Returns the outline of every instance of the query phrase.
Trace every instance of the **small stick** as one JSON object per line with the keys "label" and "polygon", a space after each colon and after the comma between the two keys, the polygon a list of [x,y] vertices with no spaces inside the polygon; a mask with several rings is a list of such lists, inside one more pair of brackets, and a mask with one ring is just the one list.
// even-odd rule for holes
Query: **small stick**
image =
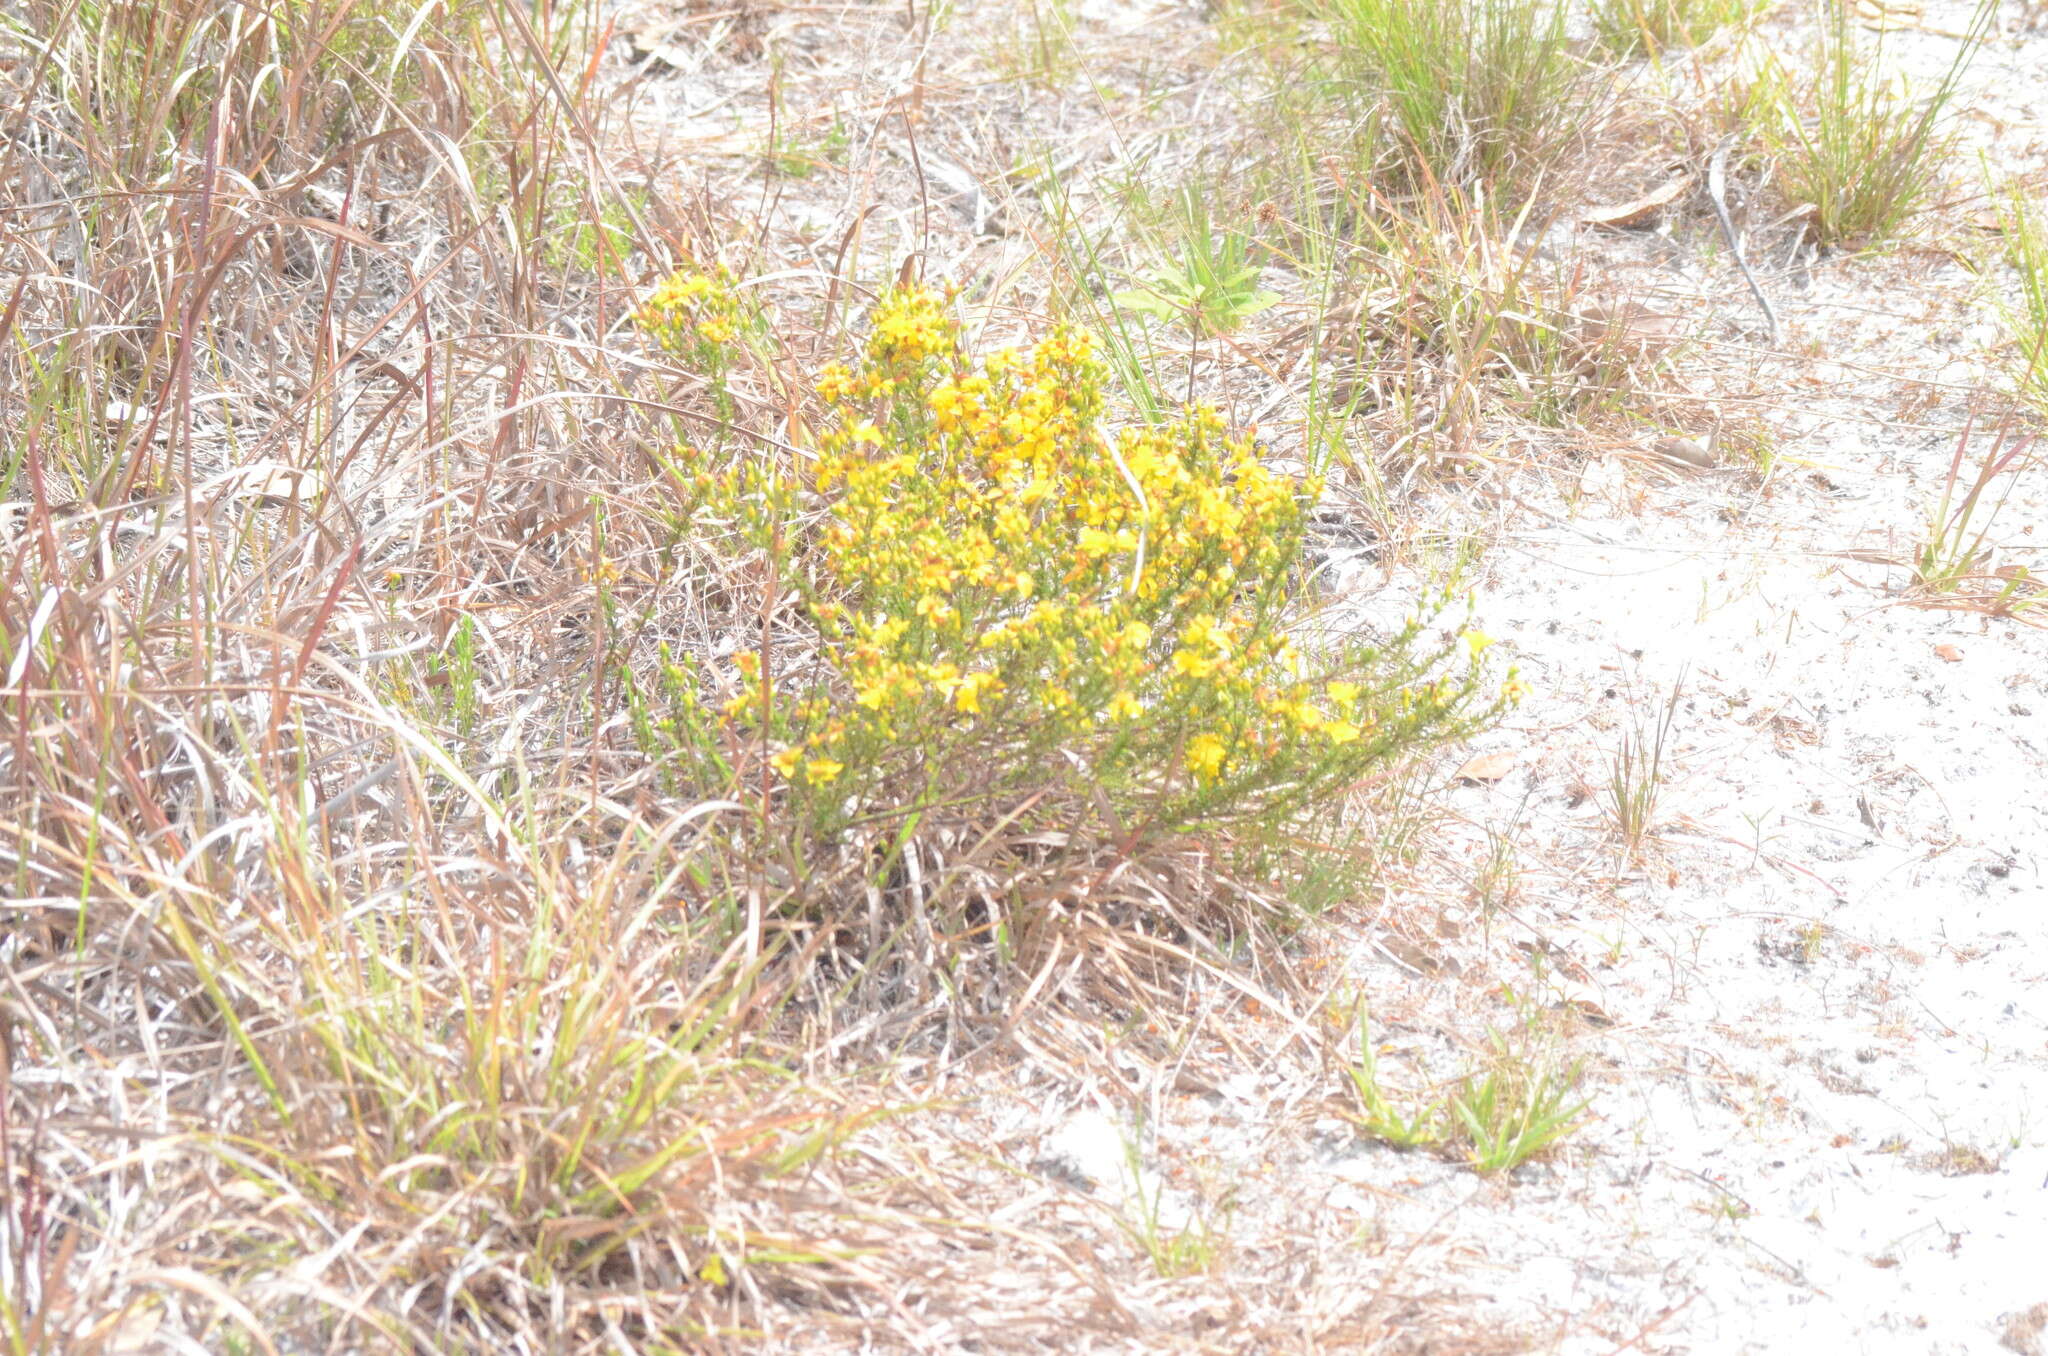
{"label": "small stick", "polygon": [[1707,185],[1719,226],[1741,273],[1764,316],[1771,345],[1778,343],[1778,323],[1771,304],[1744,259],[1742,251],[1725,203],[1726,165],[1735,140],[1732,134],[1723,138],[1710,158]]}

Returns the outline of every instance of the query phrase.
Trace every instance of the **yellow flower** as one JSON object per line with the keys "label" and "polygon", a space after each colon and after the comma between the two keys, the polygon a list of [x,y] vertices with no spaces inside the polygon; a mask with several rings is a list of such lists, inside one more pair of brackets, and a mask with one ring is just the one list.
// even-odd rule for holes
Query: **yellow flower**
{"label": "yellow flower", "polygon": [[1226,748],[1221,739],[1211,733],[1195,736],[1188,744],[1185,755],[1187,765],[1200,781],[1212,781],[1218,776],[1226,756]]}
{"label": "yellow flower", "polygon": [[815,387],[820,397],[830,404],[839,404],[852,392],[852,373],[840,363],[828,363],[821,370],[816,380]]}
{"label": "yellow flower", "polygon": [[984,695],[992,695],[1001,690],[1002,684],[999,676],[989,672],[974,672],[961,679],[954,695],[954,702],[957,709],[964,713],[975,714],[981,712],[981,702]]}
{"label": "yellow flower", "polygon": [[1357,702],[1360,695],[1360,689],[1357,684],[1344,681],[1332,681],[1326,685],[1325,692],[1331,701],[1344,708],[1349,708]]}
{"label": "yellow flower", "polygon": [[1113,720],[1121,721],[1135,718],[1143,714],[1144,708],[1129,691],[1119,691],[1112,698],[1106,708],[1107,715]]}
{"label": "yellow flower", "polygon": [[1098,558],[1115,552],[1118,548],[1117,538],[1114,534],[1095,527],[1085,527],[1079,535],[1078,550],[1084,557]]}
{"label": "yellow flower", "polygon": [[835,779],[844,769],[844,764],[828,757],[820,757],[809,760],[804,767],[806,781],[813,785],[823,785]]}
{"label": "yellow flower", "polygon": [[1333,744],[1343,745],[1354,741],[1360,736],[1360,727],[1349,721],[1328,721],[1322,728]]}
{"label": "yellow flower", "polygon": [[1511,671],[1501,688],[1501,698],[1511,703],[1519,703],[1534,690],[1524,681]]}
{"label": "yellow flower", "polygon": [[799,746],[791,746],[780,751],[771,758],[771,765],[775,771],[786,779],[793,779],[797,768],[803,759],[803,749]]}
{"label": "yellow flower", "polygon": [[1494,639],[1475,629],[1465,631],[1461,638],[1468,649],[1472,658],[1476,660],[1487,647],[1494,643]]}

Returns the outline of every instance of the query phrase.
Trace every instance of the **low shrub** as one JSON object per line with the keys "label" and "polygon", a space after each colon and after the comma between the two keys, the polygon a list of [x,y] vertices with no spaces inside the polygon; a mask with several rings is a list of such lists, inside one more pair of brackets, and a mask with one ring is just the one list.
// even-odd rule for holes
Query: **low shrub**
{"label": "low shrub", "polygon": [[[746,606],[757,642],[726,657],[665,655],[657,678],[633,683],[638,737],[697,794],[725,793],[754,807],[751,854],[771,853],[790,868],[798,913],[830,905],[815,886],[838,850],[857,852],[869,898],[911,833],[981,815],[1043,845],[1115,842],[1127,855],[1198,829],[1247,831],[1284,821],[1409,751],[1471,730],[1514,693],[1481,691],[1481,634],[1436,631],[1437,597],[1389,635],[1303,641],[1304,530],[1319,485],[1268,468],[1254,443],[1202,408],[1163,424],[1103,432],[1105,371],[1086,332],[1058,328],[1028,349],[969,354],[946,296],[915,287],[882,298],[859,361],[820,372],[821,433],[802,456],[685,445],[672,463],[698,541],[720,558],[744,558],[760,591]],[[720,278],[701,285],[664,284],[642,313],[644,327],[672,353],[696,361]]]}

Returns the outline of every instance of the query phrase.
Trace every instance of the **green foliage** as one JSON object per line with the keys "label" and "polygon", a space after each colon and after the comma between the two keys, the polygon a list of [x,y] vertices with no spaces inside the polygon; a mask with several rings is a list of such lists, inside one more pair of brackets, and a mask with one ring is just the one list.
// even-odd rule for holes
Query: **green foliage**
{"label": "green foliage", "polygon": [[778,131],[769,146],[767,161],[775,172],[793,178],[805,178],[822,166],[840,165],[844,161],[850,142],[849,128],[843,118],[836,116],[829,125],[817,131]]}
{"label": "green foliage", "polygon": [[1483,1069],[1467,1075],[1449,1099],[1449,1111],[1467,1140],[1467,1159],[1475,1171],[1486,1174],[1510,1170],[1563,1140],[1581,1125],[1590,1104],[1576,1093],[1582,1066],[1562,1063],[1548,1044],[1513,1044],[1497,1030],[1489,1033],[1490,1050]]}
{"label": "green foliage", "polygon": [[637,247],[634,241],[634,210],[644,210],[650,200],[644,190],[627,190],[627,201],[610,200],[566,179],[553,199],[543,263],[551,271],[579,270],[603,276],[622,277]]}
{"label": "green foliage", "polygon": [[2002,298],[2008,324],[2015,334],[2016,353],[2012,368],[2017,391],[2038,409],[2048,414],[2048,206],[2038,199],[2032,201],[2016,182],[2005,196],[2001,214],[2008,261],[2018,275],[2016,294]]}
{"label": "green foliage", "polygon": [[1682,677],[1674,686],[1657,723],[1647,728],[1638,721],[1625,731],[1610,764],[1607,792],[1608,807],[1626,853],[1632,857],[1638,853],[1655,828],[1657,804],[1662,790],[1663,760],[1682,689]]}
{"label": "green foliage", "polygon": [[1279,299],[1277,294],[1258,288],[1260,265],[1250,259],[1250,239],[1238,231],[1217,232],[1212,228],[1203,191],[1191,187],[1182,189],[1173,252],[1179,262],[1157,266],[1141,278],[1141,287],[1117,291],[1111,299],[1117,306],[1169,320],[1182,320],[1199,334],[1218,335],[1233,332],[1248,319],[1272,307]]}
{"label": "green foliage", "polygon": [[1562,0],[1311,0],[1311,11],[1329,28],[1331,75],[1343,98],[1380,127],[1413,184],[1526,186],[1585,128],[1593,102],[1589,74],[1571,50]]}
{"label": "green foliage", "polygon": [[1981,1],[1946,73],[1931,91],[1915,91],[1883,65],[1882,36],[1862,41],[1853,0],[1818,0],[1820,32],[1811,74],[1791,72],[1775,55],[1768,56],[1749,100],[1775,158],[1782,190],[1793,202],[1813,205],[1813,227],[1822,244],[1855,243],[1892,236],[1938,189],[1955,139],[1943,117],[1995,14],[1995,0]]}
{"label": "green foliage", "polygon": [[464,613],[451,633],[445,653],[445,669],[450,701],[458,730],[466,735],[474,730],[480,708],[480,701],[476,652],[476,628],[472,618]]}
{"label": "green foliage", "polygon": [[1442,1101],[1419,1103],[1413,1111],[1402,1112],[1382,1087],[1377,1059],[1363,1006],[1355,1015],[1359,1056],[1346,1070],[1359,1108],[1354,1119],[1367,1135],[1400,1149],[1429,1148],[1442,1144],[1446,1130]]}
{"label": "green foliage", "polygon": [[1366,1135],[1401,1149],[1427,1148],[1458,1154],[1479,1174],[1508,1171],[1562,1141],[1582,1124],[1590,1104],[1576,1094],[1582,1067],[1562,1062],[1551,1039],[1525,1006],[1512,1038],[1497,1029],[1489,1030],[1487,1051],[1477,1067],[1462,1075],[1439,1097],[1417,1101],[1411,1110],[1402,1110],[1383,1088],[1363,1006],[1355,1013],[1359,1056],[1346,1070],[1358,1108],[1353,1117]]}
{"label": "green foliage", "polygon": [[1913,562],[1915,583],[1923,593],[1937,597],[1958,595],[1968,604],[1999,615],[2042,607],[2044,596],[2024,565],[1996,571],[1990,533],[2019,476],[2039,461],[2036,438],[2015,432],[2010,418],[1996,429],[1991,447],[1976,459],[1966,482],[1965,473],[1974,427],[1968,424],[1959,435],[1938,503],[1928,514],[1925,535]]}
{"label": "green foliage", "polygon": [[1157,1276],[1168,1279],[1211,1271],[1229,1245],[1230,1204],[1227,1199],[1213,1212],[1204,1206],[1193,1211],[1177,1228],[1165,1217],[1166,1183],[1159,1179],[1148,1189],[1139,1144],[1127,1140],[1125,1168],[1130,1180],[1129,1204],[1116,1220],[1126,1237],[1143,1252]]}
{"label": "green foliage", "polygon": [[[1418,194],[1410,210],[1364,217],[1358,229],[1363,241],[1355,362],[1373,375],[1375,402],[1398,409],[1421,444],[1432,431],[1455,433],[1478,426],[1492,406],[1504,407],[1532,421],[1558,427],[1623,407],[1632,397],[1639,375],[1654,368],[1662,357],[1630,331],[1625,312],[1583,294],[1578,270],[1544,265],[1535,254],[1503,243],[1520,237],[1529,224],[1528,210],[1505,218],[1481,196],[1435,191]],[[1423,405],[1435,406],[1435,428],[1421,424]]]}
{"label": "green foliage", "polygon": [[32,33],[58,33],[66,45],[47,67],[56,92],[117,157],[126,177],[149,173],[224,107],[247,111],[222,124],[238,140],[215,148],[223,161],[251,175],[285,147],[324,152],[346,138],[387,127],[408,102],[449,89],[449,47],[481,20],[481,0],[463,0],[426,8],[399,0],[282,0],[256,8],[226,0],[85,0],[74,7],[54,0],[32,0],[25,26]]}
{"label": "green foliage", "polygon": [[1072,0],[1028,0],[1021,13],[1013,10],[1009,24],[996,28],[990,52],[995,65],[1008,79],[1032,83],[1050,88],[1060,86],[1078,67],[1082,53],[1074,35],[1074,13]]}

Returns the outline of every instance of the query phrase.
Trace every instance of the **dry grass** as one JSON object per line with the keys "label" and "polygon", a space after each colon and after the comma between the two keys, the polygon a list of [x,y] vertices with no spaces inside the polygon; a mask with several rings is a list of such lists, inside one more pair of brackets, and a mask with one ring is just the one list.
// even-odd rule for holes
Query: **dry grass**
{"label": "dry grass", "polygon": [[[1355,1247],[1354,1222],[1325,1211],[1271,1247],[1220,1211],[1190,1231],[1021,1176],[978,1112],[1004,1088],[1041,1110],[1083,1084],[1138,1102],[1208,1068],[1329,1063],[1309,914],[1350,910],[1408,862],[1432,812],[1403,768],[1388,768],[1320,823],[1270,834],[1117,835],[1083,770],[1027,795],[874,824],[801,878],[763,849],[771,825],[750,788],[691,786],[635,738],[626,676],[799,639],[760,561],[696,531],[669,450],[713,439],[762,460],[799,456],[819,419],[805,383],[889,280],[978,256],[968,314],[993,339],[1077,315],[1104,327],[1134,414],[1201,393],[1261,427],[1277,459],[1331,470],[1332,498],[1404,589],[1464,550],[1411,520],[1419,483],[1694,405],[1635,301],[1540,245],[1605,159],[1560,95],[1607,85],[1563,63],[1490,77],[1480,49],[1554,13],[1500,2],[1496,28],[1451,33],[1469,97],[1442,143],[1389,129],[1389,71],[1260,104],[1260,73],[1166,46],[1098,62],[1066,6],[1039,4],[992,53],[932,12],[829,15],[831,43],[795,43],[774,7],[609,15],[561,0],[337,0],[256,10],[224,0],[19,0],[0,9],[8,209],[0,218],[0,871],[0,1350],[516,1350],[1162,1345],[1221,1350],[1521,1350],[1527,1343],[1410,1284],[1399,1249]],[[647,283],[685,260],[737,267],[762,333],[717,385],[651,351],[630,319]],[[1127,216],[1133,199],[1189,203],[1182,226],[1232,247],[1193,326],[1112,303],[1177,237]],[[1116,96],[1107,125],[1075,135],[1059,120]],[[1186,115],[1193,133],[1143,142],[1135,124]],[[1257,170],[1218,171],[1216,147],[1260,147]],[[748,109],[741,132],[708,128],[719,99]],[[1318,1099],[1303,1092],[1282,1129],[1300,1135]],[[1067,807],[1074,833],[1017,807]],[[1147,82],[1189,64],[1206,83]]]}
{"label": "dry grass", "polygon": [[590,16],[558,7],[350,5],[256,13],[194,0],[173,5],[31,5],[18,17],[6,173],[23,188],[6,243],[17,281],[8,315],[7,755],[10,1097],[7,1339],[16,1350],[137,1333],[266,1349],[327,1343],[546,1350],[607,1334],[711,1333],[731,1324],[763,1255],[829,1269],[830,1248],[791,1226],[801,1170],[862,1113],[810,1090],[748,1032],[760,1018],[690,889],[694,836],[719,807],[650,801],[605,747],[606,654],[635,643],[593,599],[590,581],[611,570],[629,599],[648,590],[675,539],[641,451],[670,395],[614,338],[631,302],[627,272],[693,247],[692,227],[651,222],[618,183],[586,74]]}

